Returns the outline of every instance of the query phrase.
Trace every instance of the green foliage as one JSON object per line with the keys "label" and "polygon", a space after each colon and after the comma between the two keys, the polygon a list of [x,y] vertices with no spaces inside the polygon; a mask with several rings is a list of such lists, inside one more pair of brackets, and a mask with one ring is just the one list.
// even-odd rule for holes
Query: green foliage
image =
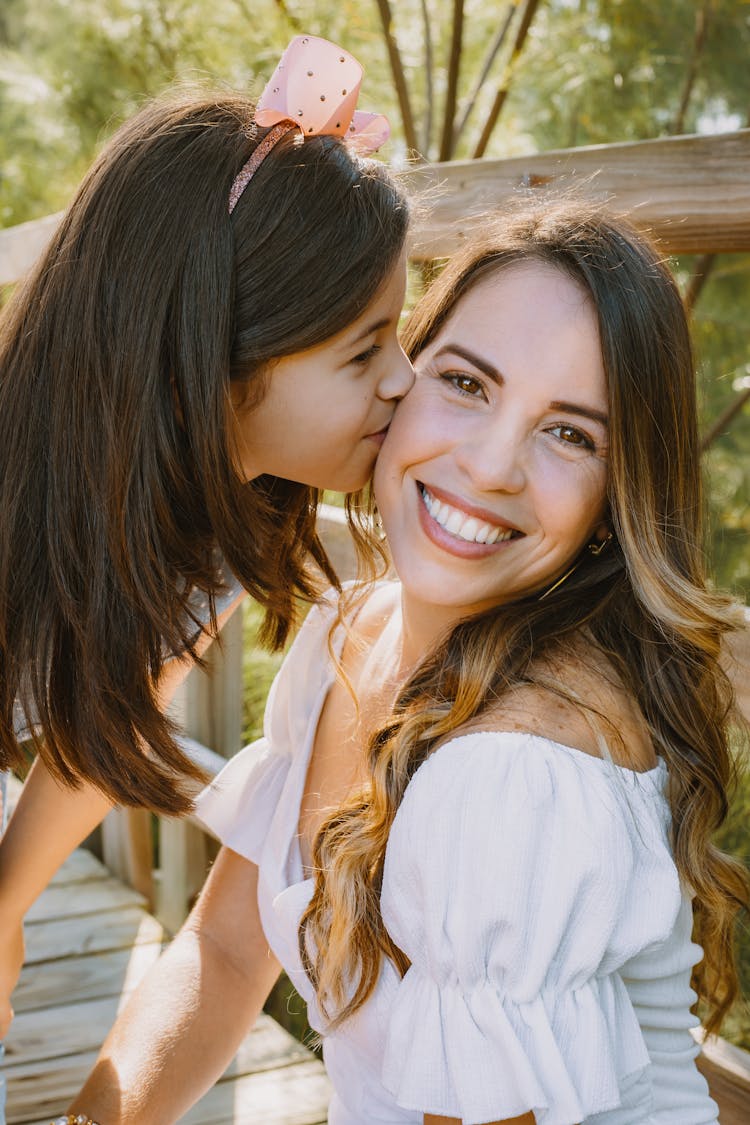
{"label": "green foliage", "polygon": [[243,745],[263,736],[263,716],[266,699],[272,683],[283,657],[281,653],[269,653],[258,645],[257,638],[263,615],[261,608],[257,603],[248,600],[244,607],[243,629],[244,633],[243,678],[243,714],[242,733]]}

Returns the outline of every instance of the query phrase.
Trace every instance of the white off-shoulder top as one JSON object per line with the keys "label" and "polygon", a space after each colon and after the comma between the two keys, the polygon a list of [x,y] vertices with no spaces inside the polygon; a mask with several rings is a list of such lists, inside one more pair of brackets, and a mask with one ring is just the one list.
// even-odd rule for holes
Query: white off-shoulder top
{"label": "white off-shoulder top", "polygon": [[313,890],[305,876],[297,836],[300,805],[318,716],[334,676],[326,641],[336,609],[328,602],[312,610],[278,674],[266,706],[265,737],[235,756],[198,800],[198,816],[226,845],[259,866],[259,907],[267,941],[307,1003],[310,1024],[325,1036],[323,1053],[334,1090],[328,1125],[422,1125],[423,1112],[459,1118],[470,1125],[516,1117],[532,1109],[540,1125],[717,1125],[717,1109],[697,1068],[690,974],[702,951],[691,941],[692,911],[670,852],[665,764],[640,774],[535,735],[489,731],[459,736],[437,750],[417,771],[398,810],[388,844],[381,899],[383,919],[394,941],[412,963],[403,980],[387,961],[370,1001],[329,1036],[298,954],[297,926]]}

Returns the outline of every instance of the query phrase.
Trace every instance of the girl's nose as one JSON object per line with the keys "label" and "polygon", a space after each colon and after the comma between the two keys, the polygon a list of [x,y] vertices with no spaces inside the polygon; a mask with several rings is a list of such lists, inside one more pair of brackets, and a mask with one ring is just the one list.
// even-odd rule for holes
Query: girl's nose
{"label": "girl's nose", "polygon": [[393,358],[387,362],[387,369],[378,386],[378,397],[384,400],[397,399],[403,398],[411,388],[414,381],[414,372],[411,363],[399,344],[394,351]]}

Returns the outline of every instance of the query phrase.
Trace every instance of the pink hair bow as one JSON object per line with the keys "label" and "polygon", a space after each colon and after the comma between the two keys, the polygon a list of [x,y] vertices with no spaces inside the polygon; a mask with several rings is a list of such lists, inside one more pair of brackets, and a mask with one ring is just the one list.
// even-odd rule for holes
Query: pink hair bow
{"label": "pink hair bow", "polygon": [[270,129],[234,180],[229,193],[229,209],[230,215],[250,180],[275,144],[292,129],[299,129],[303,136],[329,135],[342,137],[358,153],[367,154],[376,151],[390,136],[390,127],[386,116],[355,110],[364,69],[350,53],[327,40],[309,35],[294,37],[288,46],[258,101],[255,116],[256,124]]}
{"label": "pink hair bow", "polygon": [[289,44],[258,102],[255,117],[257,124],[269,127],[286,120],[294,122],[305,136],[325,134],[344,137],[357,152],[371,153],[381,146],[391,134],[386,116],[355,110],[364,70],[355,58],[345,50],[324,39],[309,35],[294,37]]}

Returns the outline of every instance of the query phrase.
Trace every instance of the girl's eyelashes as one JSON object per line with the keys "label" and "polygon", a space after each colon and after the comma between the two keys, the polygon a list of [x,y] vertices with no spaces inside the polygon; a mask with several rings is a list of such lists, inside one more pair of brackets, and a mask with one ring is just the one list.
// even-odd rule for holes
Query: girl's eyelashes
{"label": "girl's eyelashes", "polygon": [[364,365],[378,353],[381,351],[381,345],[377,344],[373,344],[369,348],[353,357],[351,362],[360,365]]}

